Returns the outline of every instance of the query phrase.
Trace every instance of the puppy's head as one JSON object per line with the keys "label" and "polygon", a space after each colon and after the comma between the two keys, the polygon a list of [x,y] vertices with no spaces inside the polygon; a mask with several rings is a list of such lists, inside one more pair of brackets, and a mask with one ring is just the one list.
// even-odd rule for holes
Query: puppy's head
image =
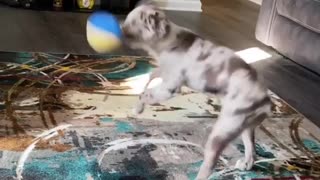
{"label": "puppy's head", "polygon": [[160,41],[167,36],[170,32],[170,24],[164,12],[158,9],[155,4],[151,3],[148,1],[146,2],[144,1],[139,3],[137,7],[129,13],[127,17],[122,26],[122,29],[125,43],[127,44],[132,48],[141,48],[141,45],[148,45]]}

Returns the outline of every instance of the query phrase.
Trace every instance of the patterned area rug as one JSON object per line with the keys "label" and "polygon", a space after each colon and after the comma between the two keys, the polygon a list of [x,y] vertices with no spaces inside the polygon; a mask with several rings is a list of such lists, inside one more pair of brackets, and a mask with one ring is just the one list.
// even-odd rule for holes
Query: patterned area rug
{"label": "patterned area rug", "polygon": [[[0,88],[1,92],[0,117],[0,179],[15,179],[15,177],[31,180],[45,180],[140,179],[160,180],[164,179],[193,180],[202,162],[203,151],[202,147],[213,124],[217,118],[221,107],[219,101],[187,89],[182,90],[184,94],[159,105],[148,107],[145,113],[135,118],[130,117],[130,113],[137,100],[136,94],[140,93],[148,79],[148,74],[154,66],[151,59],[143,57],[101,56],[52,55],[40,53],[33,54],[25,53],[0,53]],[[271,92],[273,103],[273,115],[257,128],[256,135],[257,160],[252,171],[239,171],[233,168],[236,161],[244,155],[244,148],[240,138],[231,143],[224,152],[210,179],[268,179],[272,178],[293,179],[317,179],[320,175],[320,129],[287,105],[278,97]]]}

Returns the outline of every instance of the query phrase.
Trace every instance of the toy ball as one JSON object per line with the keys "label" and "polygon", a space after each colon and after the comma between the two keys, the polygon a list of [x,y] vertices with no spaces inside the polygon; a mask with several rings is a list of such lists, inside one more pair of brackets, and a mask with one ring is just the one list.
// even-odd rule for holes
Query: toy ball
{"label": "toy ball", "polygon": [[100,53],[104,53],[112,51],[119,47],[121,44],[121,30],[120,25],[117,20],[112,14],[105,12],[96,12],[92,14],[91,14],[87,21],[86,31],[87,39],[89,44],[96,52]]}

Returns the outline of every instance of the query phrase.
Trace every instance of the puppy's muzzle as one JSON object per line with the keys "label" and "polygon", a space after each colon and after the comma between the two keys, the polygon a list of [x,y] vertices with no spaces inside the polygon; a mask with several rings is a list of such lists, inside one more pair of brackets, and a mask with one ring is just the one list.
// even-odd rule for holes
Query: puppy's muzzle
{"label": "puppy's muzzle", "polygon": [[132,32],[131,33],[128,27],[129,26],[123,26],[122,28],[122,32],[125,39],[134,39],[134,36]]}

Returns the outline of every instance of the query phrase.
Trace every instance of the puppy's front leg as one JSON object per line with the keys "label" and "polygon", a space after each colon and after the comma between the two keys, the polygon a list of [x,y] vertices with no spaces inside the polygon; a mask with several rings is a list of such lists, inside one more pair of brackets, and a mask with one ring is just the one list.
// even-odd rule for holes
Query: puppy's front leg
{"label": "puppy's front leg", "polygon": [[146,104],[153,105],[153,104],[157,104],[166,100],[170,99],[174,95],[174,91],[170,90],[165,86],[167,85],[161,85],[159,86],[151,89],[147,89],[142,96],[141,100]]}
{"label": "puppy's front leg", "polygon": [[159,68],[157,68],[153,70],[149,77],[149,81],[147,83],[144,88],[144,92],[147,90],[152,80],[154,80],[156,78],[160,78],[161,76],[161,69]]}
{"label": "puppy's front leg", "polygon": [[179,77],[168,79],[170,80],[163,80],[161,84],[155,87],[150,89],[146,89],[144,93],[140,96],[140,100],[134,111],[135,114],[139,114],[142,113],[146,104],[152,105],[153,104],[157,104],[164,101],[169,99],[173,97],[174,95],[178,93],[181,87],[182,83],[181,77],[177,76]]}
{"label": "puppy's front leg", "polygon": [[149,79],[144,88],[143,92],[140,96],[140,99],[135,108],[133,110],[133,114],[135,115],[140,114],[144,111],[145,105],[145,104],[141,99],[142,99],[142,95],[146,92],[152,80],[155,80],[153,79],[161,77],[161,70],[159,66],[158,68],[154,69],[151,74],[150,73]]}

